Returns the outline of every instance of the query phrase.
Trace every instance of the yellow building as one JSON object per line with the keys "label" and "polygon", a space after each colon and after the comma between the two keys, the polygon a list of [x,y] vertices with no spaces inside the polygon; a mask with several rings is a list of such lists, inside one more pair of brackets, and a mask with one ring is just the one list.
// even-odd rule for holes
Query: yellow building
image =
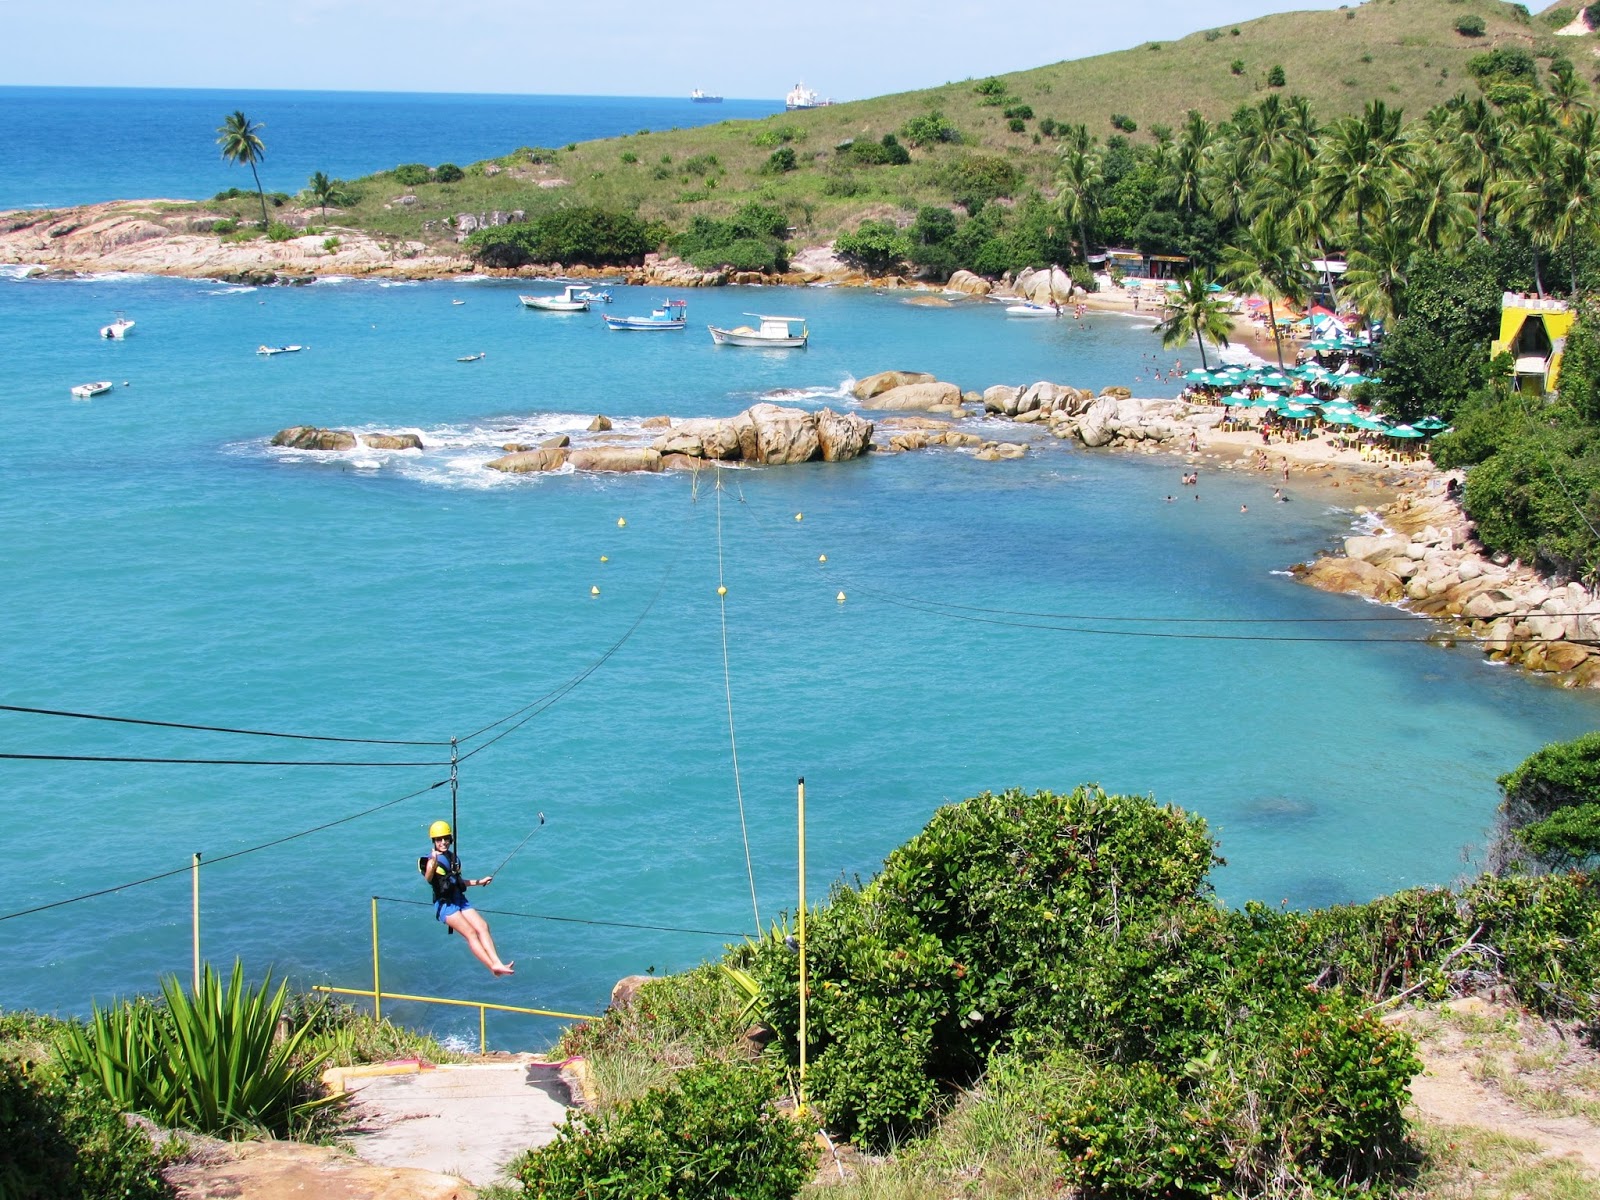
{"label": "yellow building", "polygon": [[1565,302],[1551,299],[1538,299],[1506,292],[1502,299],[1502,315],[1499,335],[1492,343],[1491,356],[1510,353],[1514,360],[1514,382],[1518,388],[1540,392],[1556,390],[1567,335],[1575,320],[1575,315]]}

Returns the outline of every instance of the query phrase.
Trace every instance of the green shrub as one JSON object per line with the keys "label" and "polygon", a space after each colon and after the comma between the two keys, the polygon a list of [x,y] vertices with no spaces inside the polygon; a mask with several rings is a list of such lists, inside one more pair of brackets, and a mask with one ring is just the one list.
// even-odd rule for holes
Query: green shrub
{"label": "green shrub", "polygon": [[507,1170],[532,1200],[597,1200],[601,1197],[647,1197],[659,1200],[790,1200],[809,1178],[816,1154],[807,1129],[774,1108],[778,1082],[771,1074],[754,1067],[712,1062],[682,1071],[674,1088],[657,1088],[607,1114],[596,1116],[571,1115],[558,1129],[555,1141],[516,1160]]}
{"label": "green shrub", "polygon": [[950,162],[941,174],[941,180],[951,198],[974,214],[991,200],[1012,194],[1022,181],[1021,171],[1007,159],[990,155],[967,155]]}
{"label": "green shrub", "polygon": [[944,143],[959,143],[963,140],[960,131],[938,110],[934,110],[909,120],[898,133],[913,147],[924,147]]}
{"label": "green shrub", "polygon": [[224,219],[213,223],[211,231],[219,236],[224,236],[236,232],[239,227],[238,221],[231,219]]}
{"label": "green shrub", "polygon": [[1007,126],[1010,132],[1019,133],[1026,131],[1026,122],[1019,118],[1012,118],[1007,122]]}
{"label": "green shrub", "polygon": [[1467,65],[1468,72],[1483,84],[1514,82],[1532,83],[1536,76],[1536,65],[1532,54],[1520,47],[1502,46],[1470,58]]}
{"label": "green shrub", "polygon": [[772,153],[761,169],[763,174],[781,174],[794,171],[798,165],[795,151],[790,146],[781,146]]}
{"label": "green shrub", "polygon": [[329,236],[323,240],[322,247],[324,251],[331,254],[337,252],[342,245],[341,239],[337,236]]}
{"label": "green shrub", "polygon": [[910,161],[910,154],[893,134],[886,134],[878,143],[867,140],[854,140],[841,147],[839,154],[854,164],[866,166],[883,165],[904,165]]}
{"label": "green shrub", "polygon": [[804,129],[795,125],[780,125],[761,130],[753,140],[755,145],[762,148],[772,148],[793,142],[804,141],[807,135]]}
{"label": "green shrub", "polygon": [[1046,117],[1040,120],[1038,127],[1040,133],[1047,137],[1055,137],[1059,127],[1054,118]]}
{"label": "green shrub", "polygon": [[274,221],[269,226],[267,230],[267,236],[270,241],[280,243],[291,239],[297,236],[297,231],[285,223]]}
{"label": "green shrub", "polygon": [[160,1160],[143,1131],[128,1125],[117,1109],[88,1085],[70,1082],[0,1057],[0,1177],[0,1195],[9,1200],[158,1200],[171,1194],[159,1175]]}
{"label": "green shrub", "polygon": [[1007,90],[1005,83],[997,77],[990,77],[974,85],[973,92],[979,96],[988,97],[1003,96]]}
{"label": "green shrub", "polygon": [[1559,6],[1540,13],[1540,19],[1553,28],[1561,28],[1570,23],[1575,17],[1578,10],[1563,6]]}
{"label": "green shrub", "polygon": [[1006,107],[1003,114],[1007,119],[1016,119],[1031,120],[1034,116],[1034,111],[1030,105],[1023,103]]}
{"label": "green shrub", "polygon": [[1463,36],[1473,38],[1483,37],[1486,30],[1486,24],[1482,16],[1474,14],[1459,16],[1454,25],[1455,32]]}
{"label": "green shrub", "polygon": [[1269,71],[1267,77],[1267,86],[1274,88],[1280,88],[1286,86],[1286,75],[1284,69],[1281,65],[1274,65]]}
{"label": "green shrub", "polygon": [[1116,113],[1111,115],[1110,120],[1111,126],[1121,132],[1128,133],[1136,132],[1138,128],[1137,121],[1125,114]]}
{"label": "green shrub", "polygon": [[903,264],[910,252],[910,245],[905,235],[890,221],[869,221],[862,223],[856,231],[840,235],[835,241],[836,252],[861,266],[871,274],[886,274]]}
{"label": "green shrub", "polygon": [[280,1137],[291,1133],[329,1100],[315,1098],[320,1059],[300,1055],[310,1030],[305,1024],[280,1040],[278,1023],[286,1005],[287,983],[272,991],[270,972],[258,989],[244,981],[242,964],[237,962],[226,986],[207,965],[197,994],[188,995],[174,976],[162,980],[164,1007],[137,1000],[103,1010],[96,1005],[89,1025],[67,1027],[56,1047],[67,1074],[89,1081],[119,1110],[144,1113],[161,1124],[226,1135],[266,1130]]}
{"label": "green shrub", "polygon": [[1245,61],[1241,59],[1235,59],[1230,64],[1229,70],[1232,75],[1236,76],[1240,76],[1244,74],[1246,67]]}
{"label": "green shrub", "polygon": [[493,267],[514,267],[532,263],[585,264],[599,266],[630,265],[641,261],[655,246],[647,226],[634,215],[585,206],[572,206],[541,215],[525,223],[477,230],[467,240],[468,251],[484,264]]}
{"label": "green shrub", "polygon": [[1591,4],[1584,7],[1583,14],[1591,29],[1600,29],[1600,4]]}
{"label": "green shrub", "polygon": [[1220,30],[1209,30],[1204,33],[1204,40],[1208,43],[1218,40],[1223,36]]}
{"label": "green shrub", "polygon": [[688,174],[702,178],[721,168],[718,157],[714,154],[702,154],[689,157],[682,165],[682,170]]}
{"label": "green shrub", "polygon": [[787,216],[781,209],[753,202],[744,205],[725,221],[695,216],[687,230],[670,240],[675,252],[703,270],[725,266],[742,271],[780,272],[787,267]]}
{"label": "green shrub", "polygon": [[620,161],[626,165],[632,165],[638,163],[639,160],[637,155],[631,151],[624,151],[620,157]]}
{"label": "green shrub", "polygon": [[440,183],[451,183],[458,182],[465,177],[465,172],[456,164],[448,162],[439,164],[434,170],[433,174],[434,180]]}
{"label": "green shrub", "polygon": [[401,164],[393,170],[393,175],[397,183],[409,187],[421,186],[430,182],[432,177],[429,169],[424,163]]}
{"label": "green shrub", "polygon": [[869,184],[859,176],[857,172],[849,170],[837,170],[829,173],[825,178],[823,184],[823,194],[831,197],[850,198],[865,194],[871,190]]}

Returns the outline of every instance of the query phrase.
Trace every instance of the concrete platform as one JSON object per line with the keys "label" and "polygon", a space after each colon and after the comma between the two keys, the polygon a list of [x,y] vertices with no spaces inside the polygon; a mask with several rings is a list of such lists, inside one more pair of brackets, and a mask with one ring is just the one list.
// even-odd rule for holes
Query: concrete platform
{"label": "concrete platform", "polygon": [[347,1138],[350,1149],[364,1161],[381,1166],[417,1168],[460,1176],[477,1187],[499,1180],[506,1164],[525,1151],[553,1140],[555,1127],[563,1121],[569,1106],[569,1096],[554,1065],[535,1064],[530,1058],[522,1057],[502,1063],[449,1064],[412,1073],[345,1080],[357,1131]]}

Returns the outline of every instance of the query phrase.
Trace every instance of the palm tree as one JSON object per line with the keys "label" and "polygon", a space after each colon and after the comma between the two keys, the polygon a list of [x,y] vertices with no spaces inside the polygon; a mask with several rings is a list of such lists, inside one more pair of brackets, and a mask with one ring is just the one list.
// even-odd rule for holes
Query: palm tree
{"label": "palm tree", "polygon": [[1286,227],[1270,214],[1263,213],[1241,231],[1240,240],[1225,251],[1220,276],[1221,282],[1237,292],[1260,295],[1267,301],[1280,369],[1285,366],[1280,331],[1276,322],[1275,303],[1280,300],[1302,305],[1310,290],[1310,279],[1303,261],[1303,248],[1290,236]]}
{"label": "palm tree", "polygon": [[1549,82],[1550,106],[1558,122],[1564,126],[1570,125],[1583,112],[1589,110],[1588,87],[1572,70],[1556,72]]}
{"label": "palm tree", "polygon": [[1462,187],[1460,177],[1442,150],[1435,146],[1416,156],[1404,174],[1395,208],[1396,218],[1423,248],[1438,251],[1452,251],[1461,247],[1472,235],[1474,213],[1467,193]]}
{"label": "palm tree", "polygon": [[1175,193],[1178,203],[1191,215],[1202,197],[1203,179],[1208,155],[1214,139],[1214,132],[1211,125],[1197,109],[1188,111],[1178,144],[1174,165],[1176,180]]}
{"label": "palm tree", "polygon": [[1462,105],[1457,112],[1454,134],[1450,148],[1467,190],[1476,196],[1475,237],[1482,241],[1486,236],[1486,226],[1492,205],[1502,194],[1502,178],[1507,165],[1508,148],[1506,127],[1496,109],[1480,96]]}
{"label": "palm tree", "polygon": [[1203,368],[1209,369],[1204,346],[1207,339],[1220,346],[1228,346],[1228,335],[1232,330],[1232,323],[1222,302],[1216,299],[1207,281],[1197,273],[1192,273],[1181,282],[1173,295],[1171,315],[1157,327],[1166,349],[1184,345],[1192,336],[1199,346]]}
{"label": "palm tree", "polygon": [[337,189],[336,184],[321,171],[317,171],[311,176],[306,190],[311,200],[320,205],[322,215],[326,218],[326,210],[329,203],[333,202]]}
{"label": "palm tree", "polygon": [[1327,143],[1320,148],[1320,194],[1331,210],[1350,213],[1355,217],[1357,238],[1365,238],[1367,217],[1380,210],[1389,193],[1392,176],[1405,161],[1406,142],[1401,130],[1399,110],[1389,110],[1382,101],[1370,101],[1362,117],[1347,117],[1336,124]]}
{"label": "palm tree", "polygon": [[1409,264],[1415,247],[1408,231],[1397,221],[1385,221],[1374,225],[1372,233],[1362,247],[1351,254],[1343,285],[1345,293],[1369,318],[1387,321],[1404,315]]}
{"label": "palm tree", "polygon": [[261,204],[263,231],[269,224],[264,195],[256,165],[264,156],[264,145],[257,132],[264,125],[250,122],[242,111],[236,111],[225,118],[224,124],[218,128],[217,144],[221,147],[222,157],[236,165],[245,164],[249,165],[256,183]]}
{"label": "palm tree", "polygon": [[1239,137],[1226,144],[1212,160],[1207,178],[1207,195],[1213,214],[1227,224],[1244,224],[1253,214],[1259,166],[1253,145],[1247,137]]}
{"label": "palm tree", "polygon": [[1102,180],[1100,157],[1094,148],[1095,141],[1084,124],[1069,127],[1060,156],[1060,171],[1057,178],[1059,206],[1062,218],[1078,227],[1081,253],[1086,260],[1090,252],[1088,233],[1089,222],[1097,210],[1097,192]]}
{"label": "palm tree", "polygon": [[1514,151],[1519,179],[1510,203],[1528,239],[1532,252],[1536,291],[1541,298],[1545,296],[1540,249],[1546,246],[1553,252],[1559,247],[1570,224],[1562,219],[1566,216],[1566,200],[1560,180],[1567,168],[1565,146],[1551,125],[1534,123],[1518,139]]}

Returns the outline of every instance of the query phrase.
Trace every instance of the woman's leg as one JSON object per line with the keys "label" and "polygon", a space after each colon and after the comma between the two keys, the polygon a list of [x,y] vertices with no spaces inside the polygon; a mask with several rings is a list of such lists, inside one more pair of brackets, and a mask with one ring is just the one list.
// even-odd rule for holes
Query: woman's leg
{"label": "woman's leg", "polygon": [[[478,915],[468,910],[453,912],[445,918],[445,923],[464,938],[472,954],[492,971],[496,971],[498,961],[491,946],[485,946],[478,930],[468,918]],[[477,918],[480,925],[482,918]]]}
{"label": "woman's leg", "polygon": [[487,923],[480,913],[473,909],[467,909],[463,914],[490,956],[490,968],[497,974],[508,974],[513,973],[511,964],[503,963],[499,956]]}

